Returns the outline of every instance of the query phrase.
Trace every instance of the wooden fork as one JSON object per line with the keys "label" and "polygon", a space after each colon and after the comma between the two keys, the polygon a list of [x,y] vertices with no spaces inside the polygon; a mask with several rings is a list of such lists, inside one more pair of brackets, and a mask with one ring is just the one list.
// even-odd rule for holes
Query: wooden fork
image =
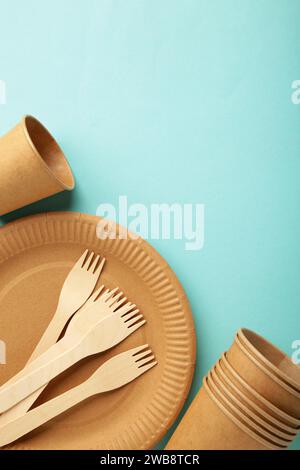
{"label": "wooden fork", "polygon": [[56,342],[66,324],[76,311],[80,309],[93,292],[103,268],[105,261],[104,257],[100,263],[100,256],[86,250],[70,271],[65,281],[61,291],[56,311],[51,321],[31,356],[30,361],[36,358]]}
{"label": "wooden fork", "polygon": [[[74,329],[82,324],[84,326],[87,321],[91,326],[96,323],[102,318],[104,318],[112,313],[124,303],[127,299],[124,297],[122,292],[117,293],[118,288],[111,290],[107,289],[102,295],[100,295],[104,288],[103,284],[88,300],[85,304],[72,318],[67,328],[65,335],[71,334]],[[30,395],[5,412],[0,415],[0,427],[22,415],[28,410],[48,384],[44,384],[41,388]],[[10,380],[4,385],[9,385],[14,382],[18,378],[24,377],[29,370],[28,363],[14,378]],[[126,303],[129,311],[129,307],[134,308],[135,304]],[[84,312],[89,312],[85,316]]]}
{"label": "wooden fork", "polygon": [[85,328],[87,321],[91,327],[100,320],[113,313],[123,305],[125,308],[124,312],[128,312],[133,309],[135,311],[131,313],[138,313],[139,309],[135,309],[136,305],[126,301],[128,300],[121,291],[119,292],[119,288],[107,289],[103,292],[104,288],[103,284],[89,299],[83,307],[74,315],[69,324],[66,331],[66,335],[70,335],[74,329]]}
{"label": "wooden fork", "polygon": [[122,353],[108,360],[88,379],[78,386],[51,400],[39,406],[13,421],[0,428],[0,446],[6,445],[21,437],[81,402],[92,396],[119,388],[127,384],[143,374],[157,364],[155,357],[147,344]]}
{"label": "wooden fork", "polygon": [[[75,312],[85,303],[92,293],[95,287],[103,268],[105,261],[104,257],[100,262],[100,256],[86,250],[70,271],[65,281],[61,291],[56,311],[51,321],[40,340],[30,358],[27,364],[31,362],[47,350],[51,346],[56,343],[64,327]],[[0,426],[9,421],[23,415],[34,403],[45,387],[43,387],[27,398],[0,417]],[[15,382],[13,377],[7,384]]]}
{"label": "wooden fork", "polygon": [[123,299],[117,299],[108,297],[106,301],[108,315],[103,318],[101,315],[97,317],[97,309],[92,307],[87,307],[82,315],[80,315],[71,322],[68,329],[69,331],[63,338],[27,366],[18,374],[14,378],[14,382],[3,385],[0,389],[0,413],[4,412],[34,392],[64,371],[82,359],[89,356],[102,352],[111,348],[119,343],[143,325],[145,321],[137,309],[133,310],[134,305],[128,302],[122,306]]}

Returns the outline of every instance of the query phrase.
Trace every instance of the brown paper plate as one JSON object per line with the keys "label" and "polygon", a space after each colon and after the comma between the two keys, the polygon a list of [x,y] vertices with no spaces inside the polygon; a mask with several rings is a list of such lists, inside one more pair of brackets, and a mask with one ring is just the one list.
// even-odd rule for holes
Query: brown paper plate
{"label": "brown paper plate", "polygon": [[60,376],[47,387],[36,404],[44,402],[83,381],[108,358],[120,352],[140,344],[149,343],[157,358],[159,365],[134,382],[116,391],[91,398],[18,441],[10,449],[149,449],[155,446],[175,420],[187,396],[193,375],[195,359],[195,339],[193,319],[186,295],[171,268],[147,242],[141,239],[113,240],[99,240],[96,235],[97,217],[75,213],[63,213],[59,212],[32,216],[7,225],[0,230],[0,339],[7,343],[7,364],[0,366],[0,385],[24,366],[54,312],[61,287],[68,272],[86,247],[106,257],[107,262],[100,280],[109,288],[119,286],[129,299],[137,304],[147,321],[146,326],[135,333],[123,343],[107,353],[89,358]]}

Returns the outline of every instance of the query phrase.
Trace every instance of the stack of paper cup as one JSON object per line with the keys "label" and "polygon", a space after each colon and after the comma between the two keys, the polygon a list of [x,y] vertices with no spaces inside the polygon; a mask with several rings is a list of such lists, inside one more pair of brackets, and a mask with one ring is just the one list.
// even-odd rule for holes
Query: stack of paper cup
{"label": "stack of paper cup", "polygon": [[246,329],[239,330],[229,351],[222,356],[204,379],[202,387],[171,439],[166,449],[171,450],[187,449],[200,450],[278,450],[286,449],[298,434],[300,427],[300,367],[295,365],[284,353],[255,333]]}

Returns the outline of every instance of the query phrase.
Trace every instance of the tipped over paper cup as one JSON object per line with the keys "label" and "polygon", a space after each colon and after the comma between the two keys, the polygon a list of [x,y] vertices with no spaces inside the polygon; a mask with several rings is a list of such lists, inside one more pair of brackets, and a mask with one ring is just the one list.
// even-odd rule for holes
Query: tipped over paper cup
{"label": "tipped over paper cup", "polygon": [[0,138],[0,216],[65,190],[72,190],[75,185],[74,178],[70,167],[63,152],[55,140],[48,131],[38,120],[31,116],[25,116],[17,126]]}

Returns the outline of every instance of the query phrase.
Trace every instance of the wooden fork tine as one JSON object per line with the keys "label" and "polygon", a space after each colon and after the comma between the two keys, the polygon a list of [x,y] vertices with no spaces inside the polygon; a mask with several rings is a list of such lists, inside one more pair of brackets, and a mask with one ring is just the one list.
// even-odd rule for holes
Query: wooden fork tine
{"label": "wooden fork tine", "polygon": [[100,258],[100,255],[97,255],[92,263],[88,268],[88,270],[92,272],[93,274],[95,270]]}
{"label": "wooden fork tine", "polygon": [[125,324],[130,331],[132,333],[138,329],[146,323],[146,320],[141,320],[140,322],[136,323],[136,319],[135,319]]}
{"label": "wooden fork tine", "polygon": [[135,309],[137,310],[130,311],[123,315],[121,315],[122,319],[126,322],[132,318],[132,317],[136,315],[140,312],[139,309]]}
{"label": "wooden fork tine", "polygon": [[137,364],[139,368],[144,366],[145,365],[146,365],[156,358],[155,357],[153,354],[150,356],[146,357],[140,361],[137,362]]}
{"label": "wooden fork tine", "polygon": [[[127,297],[124,297],[122,298],[117,302],[114,304],[113,305],[114,311],[118,309],[122,304],[127,301]],[[127,305],[131,304],[127,302]]]}
{"label": "wooden fork tine", "polygon": [[89,252],[89,251],[87,248],[82,255],[75,264],[74,267],[81,268],[82,268],[84,264],[86,259]]}
{"label": "wooden fork tine", "polygon": [[129,319],[125,321],[125,325],[128,327],[129,327],[135,323],[139,320],[143,318],[143,316],[141,313],[140,315],[134,316]]}
{"label": "wooden fork tine", "polygon": [[109,307],[112,307],[118,299],[124,295],[123,292],[119,292],[119,293],[112,297],[106,302]]}
{"label": "wooden fork tine", "polygon": [[94,256],[94,252],[91,252],[84,263],[83,268],[84,269],[88,271],[90,267],[92,260]]}
{"label": "wooden fork tine", "polygon": [[[121,318],[129,313],[131,313],[132,309],[136,307],[136,305],[129,302],[123,306],[116,311],[116,315],[117,313]],[[135,310],[137,314],[137,312],[140,310]]]}
{"label": "wooden fork tine", "polygon": [[99,297],[100,298],[96,299],[102,302],[105,302],[107,298],[109,298],[111,294],[111,290],[110,289],[106,289]]}
{"label": "wooden fork tine", "polygon": [[120,289],[117,287],[111,290],[109,289],[107,289],[101,297],[101,300],[105,302],[106,302]]}
{"label": "wooden fork tine", "polygon": [[138,371],[140,372],[139,375],[141,375],[152,368],[158,364],[158,362],[157,361],[153,361],[153,362],[140,367],[138,367]]}
{"label": "wooden fork tine", "polygon": [[124,293],[121,291],[115,295],[113,299],[115,302],[119,300],[123,295],[124,297]]}
{"label": "wooden fork tine", "polygon": [[147,355],[148,355],[152,354],[152,350],[151,349],[147,349],[140,352],[141,353],[136,354],[134,358],[136,362],[140,361],[142,359]]}
{"label": "wooden fork tine", "polygon": [[[127,323],[130,320],[135,317],[136,319],[136,315],[141,312],[137,309],[133,311],[131,311],[127,314],[123,316],[122,317],[123,321]],[[143,316],[142,314],[141,316]]]}
{"label": "wooden fork tine", "polygon": [[139,346],[128,351],[132,356],[133,357],[137,357],[141,351],[146,350],[144,349],[149,348],[149,344],[145,344],[140,346]]}
{"label": "wooden fork tine", "polygon": [[94,303],[97,299],[104,288],[104,285],[103,285],[93,293],[88,300],[85,305],[88,305]]}
{"label": "wooden fork tine", "polygon": [[103,269],[104,265],[106,261],[106,260],[104,257],[95,271],[94,274],[97,277],[99,277]]}
{"label": "wooden fork tine", "polygon": [[133,348],[129,350],[127,350],[119,354],[120,357],[125,358],[129,361],[128,364],[132,363],[131,362],[131,360],[135,360],[135,354],[139,354],[140,351],[150,346],[148,344],[144,344],[144,345]]}
{"label": "wooden fork tine", "polygon": [[146,351],[148,355],[149,354],[152,354],[152,350],[150,349],[149,348],[149,344],[146,344],[139,346],[123,352],[119,355],[123,357],[124,358],[125,356],[127,360],[128,358],[128,361],[132,361],[135,363],[140,356],[141,354],[143,358],[145,354]]}

